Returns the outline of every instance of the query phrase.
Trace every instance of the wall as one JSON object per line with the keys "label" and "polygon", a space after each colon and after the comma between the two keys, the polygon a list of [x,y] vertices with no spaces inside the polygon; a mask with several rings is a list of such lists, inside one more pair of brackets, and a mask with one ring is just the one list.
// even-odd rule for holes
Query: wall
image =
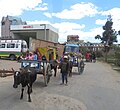
{"label": "wall", "polygon": [[10,22],[7,18],[6,21],[2,21],[4,22],[4,25],[1,24],[1,36],[4,37],[9,37],[11,35],[10,32]]}
{"label": "wall", "polygon": [[61,57],[63,55],[63,51],[64,45],[63,45],[59,43],[55,43],[43,40],[33,39],[31,40],[31,44],[32,48],[31,46],[31,51],[35,51],[37,49],[35,48],[42,47],[51,47],[49,46],[53,47],[57,47],[58,52],[57,52],[60,59],[60,55]]}

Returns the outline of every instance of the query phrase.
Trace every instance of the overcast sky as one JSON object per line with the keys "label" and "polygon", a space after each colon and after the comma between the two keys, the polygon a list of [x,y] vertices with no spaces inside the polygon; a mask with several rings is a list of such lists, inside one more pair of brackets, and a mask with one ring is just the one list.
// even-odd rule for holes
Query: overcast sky
{"label": "overcast sky", "polygon": [[[83,40],[86,42],[88,41],[93,42],[100,42],[100,40],[95,40],[95,38],[94,37],[99,34],[100,35],[102,35],[103,30],[102,27],[106,23],[108,15],[110,15],[112,16],[113,24],[113,29],[117,30],[116,31],[120,30],[120,4],[119,0],[0,0],[0,19],[1,17],[1,20],[4,15],[6,18],[7,15],[14,16],[21,18],[22,20],[27,22],[27,24],[40,24],[42,23],[51,24],[51,25],[59,30],[59,42],[65,42],[67,37],[67,35],[79,35],[80,38],[78,39]],[[118,43],[120,43],[120,36],[118,36]]]}

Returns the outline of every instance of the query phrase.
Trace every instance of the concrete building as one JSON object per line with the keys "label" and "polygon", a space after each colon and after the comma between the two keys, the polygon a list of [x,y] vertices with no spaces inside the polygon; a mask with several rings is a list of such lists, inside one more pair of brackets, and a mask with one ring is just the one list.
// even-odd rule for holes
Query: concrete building
{"label": "concrete building", "polygon": [[48,24],[33,24],[29,25],[25,22],[23,22],[20,18],[10,16],[4,17],[3,16],[1,23],[1,37],[4,38],[22,39],[26,40],[28,44],[29,48],[30,46],[32,37],[34,39],[39,39],[49,41],[54,43],[58,43],[58,39],[59,37],[58,33],[58,29],[57,29],[52,26]]}
{"label": "concrete building", "polygon": [[58,38],[59,38],[58,34],[58,30],[50,25],[48,24],[33,24],[29,25],[11,25],[10,28],[11,31],[13,35],[12,35],[14,39],[19,38],[20,40],[20,38],[25,40],[28,41],[32,38],[37,39],[39,39],[49,41],[56,43],[58,43]]}
{"label": "concrete building", "polygon": [[19,18],[11,16],[6,16],[8,17],[2,17],[1,26],[1,37],[7,38],[11,38],[12,37],[12,33],[10,31],[10,26],[13,25],[24,25],[27,23],[25,22],[24,22],[20,19],[22,18]]}

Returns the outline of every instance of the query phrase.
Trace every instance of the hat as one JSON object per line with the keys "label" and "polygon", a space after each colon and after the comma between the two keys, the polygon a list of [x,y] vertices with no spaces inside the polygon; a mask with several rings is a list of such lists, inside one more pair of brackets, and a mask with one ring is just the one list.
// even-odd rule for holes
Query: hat
{"label": "hat", "polygon": [[65,59],[68,59],[68,56],[64,56]]}

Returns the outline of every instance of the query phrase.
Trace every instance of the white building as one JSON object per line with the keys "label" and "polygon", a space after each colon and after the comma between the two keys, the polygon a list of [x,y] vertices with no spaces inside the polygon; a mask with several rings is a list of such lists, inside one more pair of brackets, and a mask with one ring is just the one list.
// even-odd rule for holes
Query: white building
{"label": "white building", "polygon": [[33,24],[35,25],[31,24],[33,25],[11,25],[10,29],[12,33],[12,37],[15,39],[23,39],[27,41],[30,47],[30,43],[32,38],[37,39],[45,40],[48,41],[56,43],[58,43],[58,38],[59,38],[58,34],[58,30],[51,26],[52,25],[46,24]]}
{"label": "white building", "polygon": [[52,26],[48,24],[33,24],[29,25],[31,24],[28,25],[26,22],[22,22],[22,20],[20,18],[9,16],[5,17],[3,17],[1,23],[1,37],[11,38],[16,39],[21,39],[26,40],[29,45],[30,45],[30,40],[33,39],[31,38],[44,40],[56,43],[58,43],[58,39],[59,37],[58,33],[58,29],[57,29]]}

